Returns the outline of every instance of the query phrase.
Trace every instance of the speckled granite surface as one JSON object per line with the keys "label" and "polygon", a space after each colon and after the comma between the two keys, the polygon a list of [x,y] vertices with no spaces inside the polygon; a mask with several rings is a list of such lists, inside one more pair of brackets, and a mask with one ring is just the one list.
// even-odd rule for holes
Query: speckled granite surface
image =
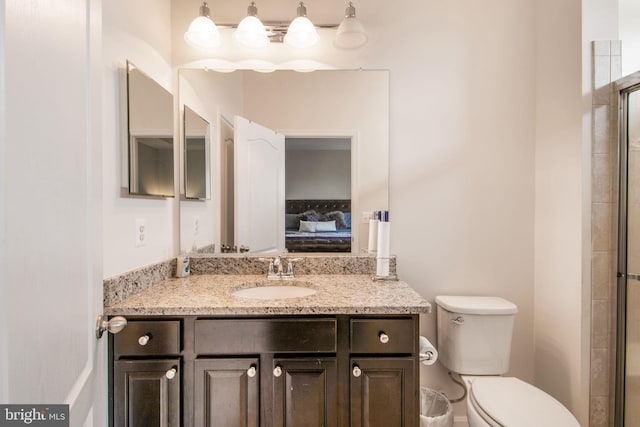
{"label": "speckled granite surface", "polygon": [[[431,305],[406,283],[399,281],[373,281],[370,275],[341,275],[301,275],[292,281],[268,280],[262,275],[195,275],[182,279],[174,278],[163,281],[131,296],[120,302],[105,307],[105,313],[109,315],[268,315],[279,314],[283,315],[302,314],[388,314],[427,313],[431,311]],[[310,287],[316,290],[315,294],[299,298],[260,300],[236,297],[232,295],[235,290],[255,286],[276,286],[289,285]]]}
{"label": "speckled granite surface", "polygon": [[163,281],[175,275],[176,265],[176,258],[147,266],[123,274],[103,280],[103,303],[105,307],[109,306],[124,299],[153,285]]}
{"label": "speckled granite surface", "polygon": [[[173,276],[176,268],[176,259],[172,259],[147,266],[103,280],[103,302],[105,307],[115,304],[149,287]],[[325,274],[373,274],[375,270],[376,258],[368,255],[356,256],[349,254],[302,254],[294,256],[290,254],[283,257],[286,266],[287,258],[300,258],[295,264],[294,270],[296,275]],[[266,275],[268,268],[268,262],[260,260],[261,256],[251,255],[225,254],[190,254],[190,267],[192,275],[204,274],[231,275],[245,274]],[[396,257],[391,257],[390,274],[396,274]]]}
{"label": "speckled granite surface", "polygon": [[[300,259],[295,263],[294,270],[296,275],[302,274],[306,275],[311,274],[374,274],[376,270],[376,260],[374,256],[364,255],[355,256],[350,254],[337,255],[333,254],[288,254],[282,257],[286,264],[286,259]],[[268,258],[274,258],[267,256],[244,255],[230,254],[217,254],[216,256],[198,255],[192,255],[190,261],[191,274],[267,274],[268,263],[260,259],[261,257]],[[390,272],[395,275],[396,267],[396,257],[391,258]]]}

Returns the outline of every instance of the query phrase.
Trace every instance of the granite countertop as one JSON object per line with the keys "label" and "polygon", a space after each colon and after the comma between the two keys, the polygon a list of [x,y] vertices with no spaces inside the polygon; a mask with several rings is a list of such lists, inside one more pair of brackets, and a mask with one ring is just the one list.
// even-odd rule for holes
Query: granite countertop
{"label": "granite countertop", "polygon": [[[406,283],[401,281],[374,281],[370,275],[301,275],[292,280],[267,280],[264,275],[219,275],[203,274],[180,278],[168,279],[132,295],[121,301],[105,307],[105,314],[110,315],[286,315],[309,314],[415,314],[431,312],[431,305]],[[302,285],[315,289],[316,293],[307,297],[262,300],[236,297],[231,294],[238,289],[256,286],[265,286]]]}

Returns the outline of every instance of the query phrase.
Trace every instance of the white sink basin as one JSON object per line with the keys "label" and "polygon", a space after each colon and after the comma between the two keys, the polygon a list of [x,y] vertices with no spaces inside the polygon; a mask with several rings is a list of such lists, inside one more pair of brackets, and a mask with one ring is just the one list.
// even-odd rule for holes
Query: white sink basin
{"label": "white sink basin", "polygon": [[256,285],[258,286],[249,287],[237,290],[231,293],[233,296],[242,298],[263,300],[278,299],[299,298],[309,296],[315,294],[317,290],[308,287],[296,285]]}

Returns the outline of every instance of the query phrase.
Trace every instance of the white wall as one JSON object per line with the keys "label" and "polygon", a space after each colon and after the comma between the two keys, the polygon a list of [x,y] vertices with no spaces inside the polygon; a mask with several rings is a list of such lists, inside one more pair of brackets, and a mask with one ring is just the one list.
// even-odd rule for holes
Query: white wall
{"label": "white wall", "polygon": [[[175,93],[171,63],[171,40],[169,30],[171,23],[170,10],[171,0],[141,0],[133,2],[125,0],[110,0],[103,2],[103,56],[104,68],[103,91],[103,183],[103,231],[105,236],[103,258],[103,276],[108,277],[169,258],[178,252],[178,203],[176,198],[152,199],[121,197],[121,187],[126,185],[127,170],[122,167],[126,162],[126,144],[127,133],[124,107],[126,100],[123,91],[123,70],[127,59],[171,93]],[[135,227],[137,219],[146,219],[146,246],[135,247]],[[174,162],[174,172],[178,165],[177,157]]]}

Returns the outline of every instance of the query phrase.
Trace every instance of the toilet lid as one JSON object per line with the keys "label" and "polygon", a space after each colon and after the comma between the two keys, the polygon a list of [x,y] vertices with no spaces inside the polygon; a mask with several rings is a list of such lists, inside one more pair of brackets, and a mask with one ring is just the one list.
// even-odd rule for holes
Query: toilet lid
{"label": "toilet lid", "polygon": [[478,406],[488,415],[502,426],[550,426],[559,427],[572,426],[579,427],[579,424],[573,415],[559,402],[551,396],[539,389],[525,382],[513,377],[482,377],[474,379],[471,388],[472,396]]}

